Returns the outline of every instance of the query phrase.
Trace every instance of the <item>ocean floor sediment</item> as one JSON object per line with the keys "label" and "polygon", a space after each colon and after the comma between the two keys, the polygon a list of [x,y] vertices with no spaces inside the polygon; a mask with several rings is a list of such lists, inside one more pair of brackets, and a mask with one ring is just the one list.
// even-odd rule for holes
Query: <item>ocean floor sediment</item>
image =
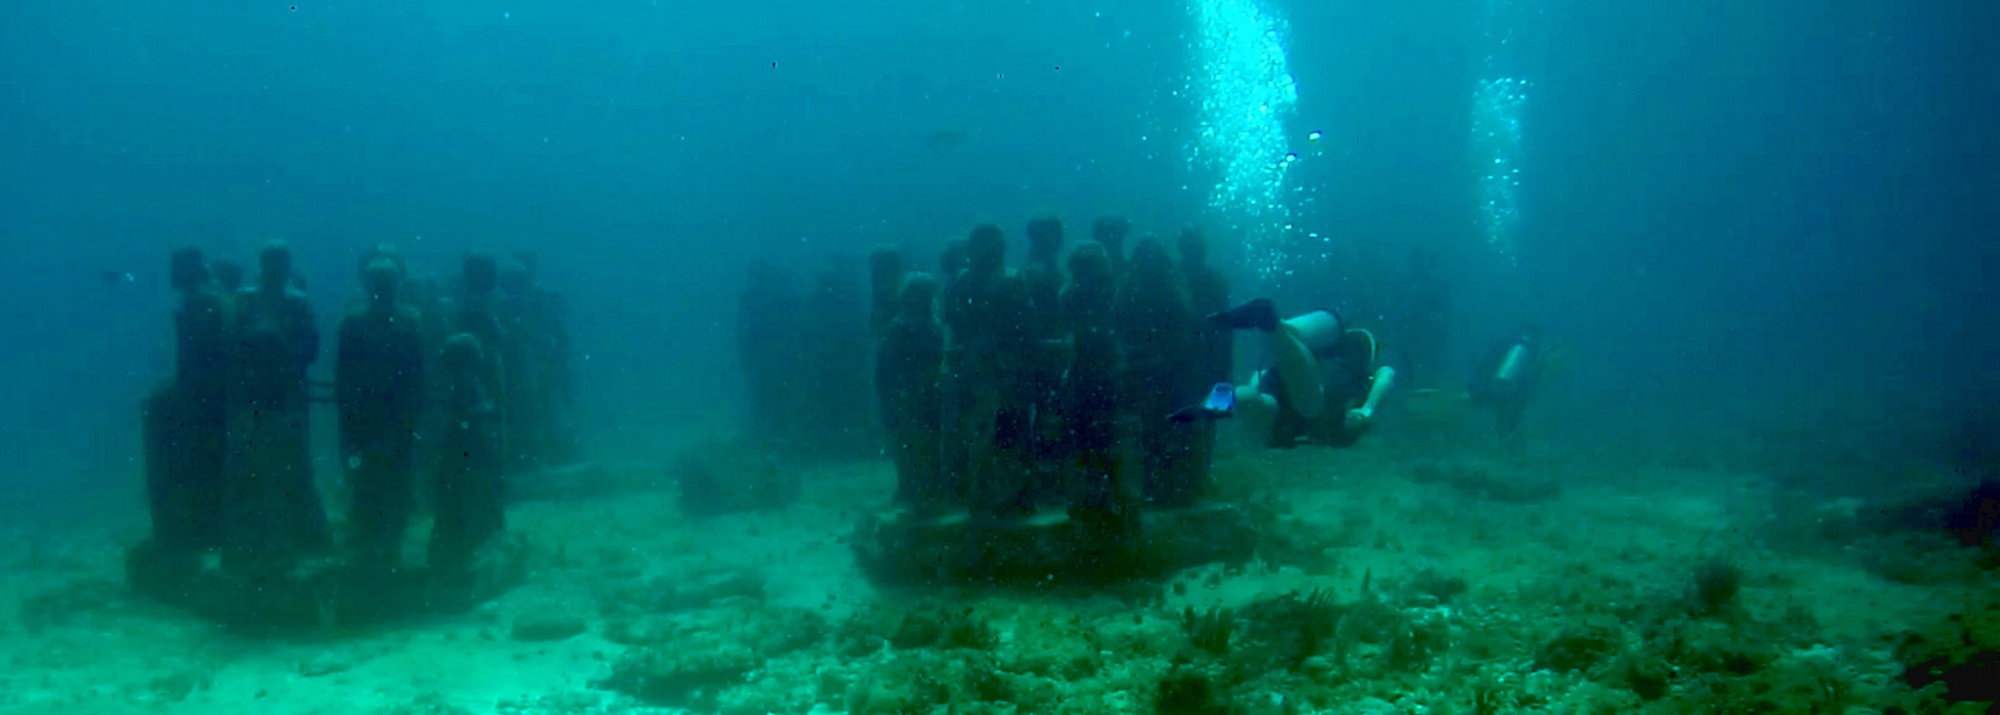
{"label": "ocean floor sediment", "polygon": [[[233,632],[134,596],[123,582],[122,557],[138,529],[0,532],[0,713],[363,713],[380,715],[670,713],[1399,713],[1986,712],[1986,703],[1948,703],[1953,670],[2000,641],[1995,595],[1977,552],[1925,535],[1873,535],[1855,525],[1857,506],[1776,489],[1756,474],[1550,454],[1440,458],[1388,442],[1351,449],[1228,453],[1214,468],[1223,496],[1255,505],[1265,522],[1256,560],[1190,569],[1159,582],[1053,590],[878,589],[860,574],[847,541],[857,516],[884,503],[894,476],[876,461],[810,467],[801,499],[782,511],[686,518],[667,484],[580,500],[522,502],[510,511],[510,528],[533,546],[527,583],[465,614],[378,627],[281,634]],[[1907,677],[1914,663],[1937,677]]]}

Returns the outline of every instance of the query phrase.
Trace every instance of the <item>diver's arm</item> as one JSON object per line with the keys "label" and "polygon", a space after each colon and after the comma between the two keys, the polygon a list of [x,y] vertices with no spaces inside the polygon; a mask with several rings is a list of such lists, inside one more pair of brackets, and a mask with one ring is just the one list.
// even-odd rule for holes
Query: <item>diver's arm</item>
{"label": "diver's arm", "polygon": [[1375,411],[1383,398],[1394,386],[1396,372],[1392,367],[1382,366],[1376,370],[1368,395],[1360,409],[1372,415]]}

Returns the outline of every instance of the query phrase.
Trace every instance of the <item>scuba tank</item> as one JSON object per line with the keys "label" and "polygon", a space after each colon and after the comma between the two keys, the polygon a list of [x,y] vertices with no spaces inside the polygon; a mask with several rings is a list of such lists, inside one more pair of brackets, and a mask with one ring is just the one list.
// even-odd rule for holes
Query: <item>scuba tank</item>
{"label": "scuba tank", "polygon": [[1527,390],[1533,380],[1536,363],[1536,341],[1533,334],[1525,331],[1516,336],[1506,347],[1489,376],[1491,391],[1499,395],[1519,395]]}
{"label": "scuba tank", "polygon": [[1511,384],[1516,382],[1524,376],[1531,362],[1528,354],[1530,350],[1529,346],[1522,342],[1517,342],[1508,348],[1492,378],[1497,382]]}

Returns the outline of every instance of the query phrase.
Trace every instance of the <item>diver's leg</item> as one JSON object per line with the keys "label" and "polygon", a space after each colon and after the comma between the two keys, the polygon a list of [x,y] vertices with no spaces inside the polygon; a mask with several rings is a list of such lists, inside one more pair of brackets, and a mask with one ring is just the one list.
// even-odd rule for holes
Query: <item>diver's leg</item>
{"label": "diver's leg", "polygon": [[1237,427],[1231,430],[1247,436],[1250,444],[1261,447],[1268,441],[1279,415],[1279,407],[1275,398],[1264,391],[1260,383],[1265,379],[1265,370],[1252,374],[1250,384],[1238,386],[1235,392],[1235,411]]}
{"label": "diver's leg", "polygon": [[1268,348],[1274,359],[1277,375],[1288,402],[1301,416],[1310,419],[1316,417],[1323,409],[1325,400],[1317,363],[1298,329],[1290,324],[1281,322],[1269,333]]}
{"label": "diver's leg", "polygon": [[1526,399],[1509,399],[1495,406],[1496,420],[1500,435],[1511,435],[1516,432],[1524,416],[1526,404]]}
{"label": "diver's leg", "polygon": [[1270,332],[1279,324],[1279,316],[1272,301],[1263,297],[1248,301],[1231,309],[1206,316],[1206,324],[1212,330],[1235,330],[1254,329]]}

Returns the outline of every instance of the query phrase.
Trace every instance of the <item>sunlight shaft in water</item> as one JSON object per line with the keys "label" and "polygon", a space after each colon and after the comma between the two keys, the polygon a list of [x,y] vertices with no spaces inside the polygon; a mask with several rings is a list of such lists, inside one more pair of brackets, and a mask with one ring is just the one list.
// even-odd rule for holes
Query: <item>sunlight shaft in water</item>
{"label": "sunlight shaft in water", "polygon": [[1190,0],[1189,8],[1195,31],[1195,59],[1186,90],[1195,105],[1198,131],[1187,152],[1192,171],[1214,177],[1207,204],[1212,214],[1240,230],[1246,245],[1246,258],[1262,279],[1282,274],[1287,262],[1287,244],[1294,229],[1292,211],[1287,199],[1287,171],[1298,157],[1291,151],[1286,122],[1297,104],[1297,87],[1288,68],[1284,38],[1287,27],[1281,18],[1259,6],[1257,0]]}

